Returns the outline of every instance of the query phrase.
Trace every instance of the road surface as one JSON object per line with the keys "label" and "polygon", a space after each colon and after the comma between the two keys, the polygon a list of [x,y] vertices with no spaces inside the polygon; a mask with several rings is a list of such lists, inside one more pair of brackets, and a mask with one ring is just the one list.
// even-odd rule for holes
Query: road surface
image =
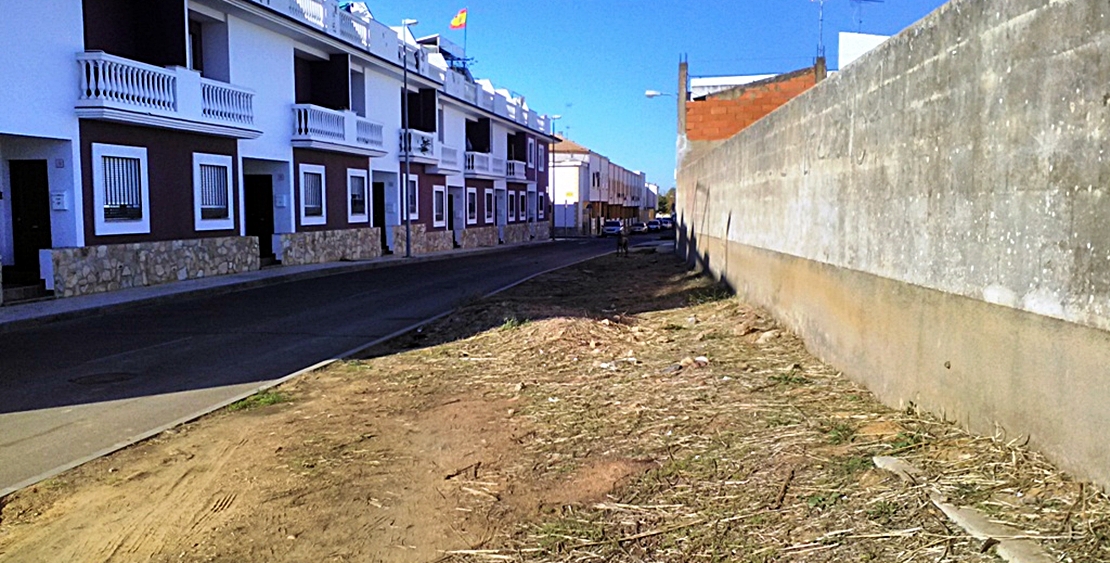
{"label": "road surface", "polygon": [[275,380],[453,309],[462,301],[480,296],[535,274],[612,251],[611,241],[594,240],[563,241],[441,261],[414,263],[285,283],[216,296],[189,298],[9,332],[0,337],[0,496],[148,435],[168,425],[196,415]]}

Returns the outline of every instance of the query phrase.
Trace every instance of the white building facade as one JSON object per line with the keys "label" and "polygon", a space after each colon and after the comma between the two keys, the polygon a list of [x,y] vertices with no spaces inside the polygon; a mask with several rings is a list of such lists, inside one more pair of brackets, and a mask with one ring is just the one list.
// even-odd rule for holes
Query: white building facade
{"label": "white building facade", "polygon": [[254,270],[270,262],[290,264],[369,259],[391,252],[421,253],[550,237],[550,208],[544,164],[550,142],[550,119],[531,110],[521,98],[470,76],[459,48],[438,37],[417,40],[406,30],[343,11],[335,0],[189,0],[140,4],[124,0],[51,1],[0,5],[0,64],[13,78],[0,91],[0,251],[5,287],[33,286],[67,296]]}

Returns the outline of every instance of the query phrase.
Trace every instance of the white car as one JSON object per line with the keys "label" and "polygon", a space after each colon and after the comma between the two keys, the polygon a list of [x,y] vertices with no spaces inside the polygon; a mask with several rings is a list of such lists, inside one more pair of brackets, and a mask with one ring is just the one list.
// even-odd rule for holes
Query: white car
{"label": "white car", "polygon": [[618,235],[623,227],[622,223],[617,220],[608,220],[604,222],[602,230],[602,236]]}

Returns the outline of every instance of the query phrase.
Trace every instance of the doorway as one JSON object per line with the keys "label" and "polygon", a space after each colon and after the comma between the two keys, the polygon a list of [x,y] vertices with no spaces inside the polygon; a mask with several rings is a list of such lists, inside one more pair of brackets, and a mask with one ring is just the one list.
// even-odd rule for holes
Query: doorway
{"label": "doorway", "polygon": [[246,235],[258,237],[259,242],[261,265],[266,266],[276,262],[276,258],[272,244],[275,231],[273,189],[273,177],[269,175],[257,175],[249,174],[244,176],[244,206]]}
{"label": "doorway", "polygon": [[379,235],[380,243],[383,255],[390,254],[389,242],[386,232],[386,207],[385,186],[385,182],[372,182],[372,226],[380,228]]}
{"label": "doorway", "polygon": [[39,263],[39,250],[52,248],[47,160],[13,160],[8,162],[9,171],[13,242],[13,266],[4,270],[4,281],[27,285],[40,283]]}

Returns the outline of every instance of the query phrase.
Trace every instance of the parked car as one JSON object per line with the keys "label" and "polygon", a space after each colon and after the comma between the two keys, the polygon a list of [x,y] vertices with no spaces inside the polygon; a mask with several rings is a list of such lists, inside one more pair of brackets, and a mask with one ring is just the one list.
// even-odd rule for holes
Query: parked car
{"label": "parked car", "polygon": [[623,226],[621,222],[617,220],[608,220],[604,222],[602,230],[602,236],[609,236],[611,235],[615,236],[619,234]]}
{"label": "parked car", "polygon": [[662,229],[660,220],[653,220],[655,219],[647,221],[647,228],[649,232],[657,232]]}
{"label": "parked car", "polygon": [[670,229],[674,227],[673,219],[669,218],[660,218],[659,221],[662,229]]}
{"label": "parked car", "polygon": [[630,230],[631,233],[647,233],[649,229],[647,224],[640,222],[636,222],[631,225]]}

